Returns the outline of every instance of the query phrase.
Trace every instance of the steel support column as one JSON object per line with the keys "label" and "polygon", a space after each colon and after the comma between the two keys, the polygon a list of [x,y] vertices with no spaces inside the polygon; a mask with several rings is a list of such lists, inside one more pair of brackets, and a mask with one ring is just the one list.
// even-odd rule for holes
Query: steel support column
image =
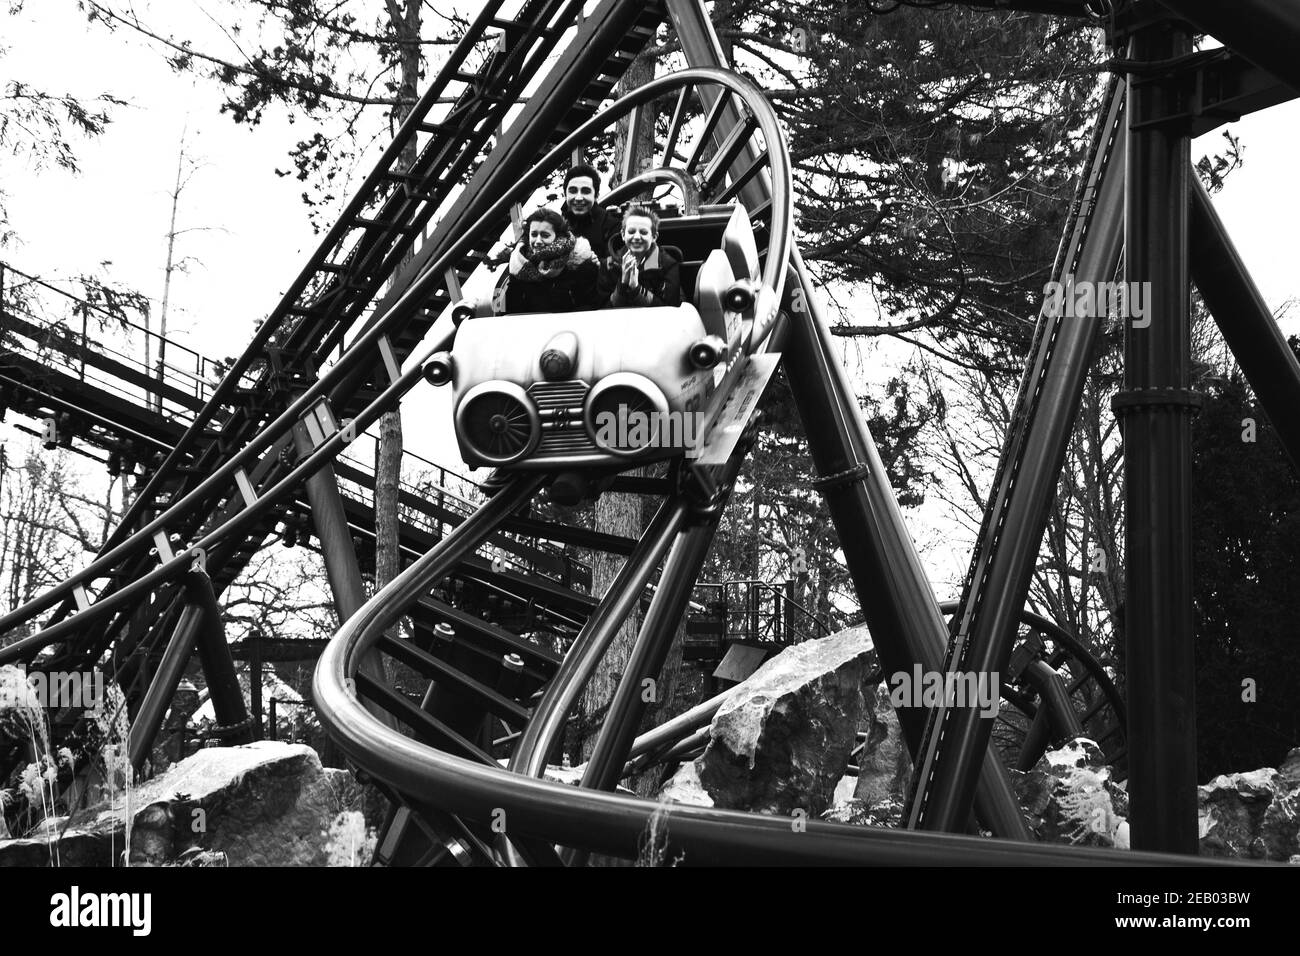
{"label": "steel support column", "polygon": [[[307,478],[304,484],[332,595],[340,622],[347,620],[363,606],[366,600],[365,587],[333,466],[327,464]],[[311,435],[307,424],[299,422],[292,431],[294,449],[301,460],[314,452],[320,440]],[[382,661],[376,651],[363,658],[359,670],[383,685],[389,683]],[[368,700],[367,707],[377,718],[395,728],[399,725],[396,718],[374,702]]]}
{"label": "steel support column", "polygon": [[220,608],[210,578],[198,583],[191,589],[195,601],[204,607],[203,625],[198,634],[196,648],[202,670],[206,679],[217,725],[221,727],[245,727],[224,737],[224,742],[232,744],[248,743],[254,739],[253,730],[226,635]]}
{"label": "steel support column", "polygon": [[560,667],[550,681],[515,749],[509,767],[512,771],[538,777],[543,774],[547,757],[560,738],[566,719],[598,664],[634,606],[638,603],[660,560],[673,543],[689,512],[689,504],[678,496],[664,502],[641,538],[636,550],[626,561],[608,590],[570,647]]}
{"label": "steel support column", "polygon": [[1271,422],[1296,471],[1300,475],[1300,362],[1292,351],[1214,209],[1210,197],[1197,177],[1192,175],[1191,196],[1190,268],[1194,282]]}
{"label": "steel support column", "polygon": [[[365,587],[357,559],[355,547],[332,465],[327,464],[305,480],[305,488],[333,599],[340,621],[346,620],[358,611],[366,600]],[[293,428],[294,448],[301,460],[311,454],[316,446],[305,425],[301,423]]]}
{"label": "steel support column", "polygon": [[199,571],[191,571],[186,575],[185,588],[187,602],[131,725],[128,735],[128,760],[137,773],[150,754],[161,722],[175,694],[200,632],[204,627],[207,611],[200,592],[205,587],[211,592],[211,583],[206,574]]}
{"label": "steel support column", "polygon": [[[1171,106],[1159,81],[1130,79],[1126,256],[1127,280],[1149,283],[1148,312],[1141,327],[1133,321],[1126,323],[1124,389],[1113,402],[1122,424],[1126,480],[1126,554],[1125,621],[1132,846],[1137,849],[1195,854],[1198,849],[1191,509],[1191,419],[1197,405],[1190,386],[1190,338],[1188,254],[1190,140],[1184,127],[1155,123]],[[1130,59],[1139,63],[1166,60],[1188,53],[1192,40],[1184,27],[1166,22],[1138,30],[1130,41]],[[1233,11],[1234,18],[1246,19],[1243,11]]]}

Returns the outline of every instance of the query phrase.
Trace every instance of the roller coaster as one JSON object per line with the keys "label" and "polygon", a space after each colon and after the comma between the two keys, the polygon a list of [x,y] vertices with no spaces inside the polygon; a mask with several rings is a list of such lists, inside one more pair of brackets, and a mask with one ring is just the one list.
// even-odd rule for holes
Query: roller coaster
{"label": "roller coaster", "polygon": [[[934,597],[794,240],[790,160],[783,130],[760,87],[729,69],[702,0],[487,0],[334,227],[242,355],[212,384],[201,355],[185,382],[163,382],[145,403],[110,396],[86,369],[144,386],[151,375],[71,334],[56,341],[33,320],[7,310],[3,401],[26,414],[47,417],[117,461],[138,462],[147,478],[120,525],[86,568],[0,619],[0,662],[46,671],[103,667],[127,697],[130,761],[142,767],[190,657],[199,656],[224,740],[245,743],[254,733],[221,624],[220,595],[289,512],[313,524],[342,626],[320,656],[312,691],[322,723],[350,762],[391,799],[375,862],[384,865],[577,865],[593,853],[636,860],[649,833],[684,864],[1183,864],[1196,849],[1195,735],[1187,705],[1193,674],[1188,487],[1190,466],[1189,287],[1194,280],[1293,460],[1300,461],[1300,371],[1190,166],[1190,137],[1297,95],[1300,0],[1240,0],[1231,11],[1201,0],[986,0],[965,5],[1092,19],[1127,56],[1116,66],[1054,269],[1054,278],[1106,282],[1119,269],[1154,288],[1150,326],[1125,331],[1125,386],[1117,399],[1127,470],[1127,701],[1068,632],[1024,610],[1031,572],[1099,328],[1044,306],[961,599],[943,606]],[[905,830],[853,827],[643,800],[615,790],[627,773],[696,753],[721,695],[640,736],[642,679],[660,673],[757,426],[753,411],[777,362],[783,367],[882,669],[1008,674],[1003,696],[1029,719],[1018,760],[1028,766],[1049,742],[1089,731],[1129,776],[1133,852],[1034,844],[978,709],[941,706],[898,714],[916,768]],[[652,169],[626,172],[609,204],[656,190],[678,193],[677,215],[663,221],[688,258],[689,290],[661,358],[700,378],[700,388],[678,397],[614,361],[599,318],[632,328],[647,316],[579,315],[533,326],[508,361],[486,361],[484,350],[525,327],[511,317],[477,317],[461,305],[463,288],[511,226],[514,209],[610,126],[672,96],[677,104]],[[368,599],[358,556],[373,542],[373,477],[345,455],[349,445],[423,379],[454,387],[466,457],[497,468],[484,484],[404,491],[403,572]],[[706,421],[698,456],[670,455],[663,477],[615,477],[613,487],[662,499],[637,542],[530,517],[525,508],[564,468],[631,467],[644,459],[591,445],[590,416],[603,399],[633,392],[655,410],[690,402]],[[634,608],[645,607],[633,649],[577,788],[542,779],[583,689]],[[607,102],[624,72],[667,23],[690,65]],[[590,574],[562,553],[569,544],[627,556],[606,595],[581,594]],[[454,578],[502,611],[493,621],[448,603],[439,589]],[[510,609],[565,636],[562,653],[507,628]],[[384,658],[417,672],[427,684],[418,704],[386,683]],[[1222,39],[1223,49],[1192,54],[1195,31]],[[39,347],[72,357],[61,371],[39,361]],[[53,728],[58,740],[79,730],[74,716]]]}

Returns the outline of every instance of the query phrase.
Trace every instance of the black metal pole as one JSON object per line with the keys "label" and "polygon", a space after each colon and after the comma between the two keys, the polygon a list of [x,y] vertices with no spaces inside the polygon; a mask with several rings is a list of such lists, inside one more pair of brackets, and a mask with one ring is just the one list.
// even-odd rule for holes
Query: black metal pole
{"label": "black metal pole", "polygon": [[[719,500],[711,503],[705,512],[697,510],[691,513],[688,526],[679,532],[665,560],[658,584],[619,683],[588,761],[580,787],[612,790],[621,776],[647,703],[641,682],[659,675],[679,625],[686,611],[696,579],[706,558],[729,494],[725,491]],[[729,488],[739,472],[745,453],[735,453],[716,482],[720,488]]]}
{"label": "black metal pole", "polygon": [[1285,339],[1213,207],[1212,201],[1197,176],[1191,175],[1191,276],[1279,437],[1296,471],[1300,475],[1300,363]]}
{"label": "black metal pole", "polygon": [[678,496],[664,502],[642,536],[633,554],[629,556],[605,595],[574,641],[538,704],[517,745],[510,762],[510,770],[532,776],[541,776],[544,771],[546,758],[560,738],[565,721],[594,670],[645,589],[661,558],[673,543],[688,514],[689,504]]}
{"label": "black metal pole", "polygon": [[[348,619],[365,603],[366,593],[344,507],[332,466],[327,464],[305,480],[305,486],[314,528],[321,545],[321,551],[331,592],[340,621]],[[304,424],[300,423],[293,430],[294,448],[300,458],[305,458],[315,450],[316,445]]]}
{"label": "black metal pole", "polygon": [[[590,757],[579,786],[590,789],[613,790],[623,773],[626,757],[647,704],[643,681],[660,673],[690,597],[691,590],[712,542],[716,521],[707,520],[680,531],[665,561],[659,583]],[[582,865],[588,857],[584,851],[577,851],[568,858],[569,865]]]}
{"label": "black metal pole", "polygon": [[[313,524],[321,546],[321,552],[339,621],[345,621],[362,607],[366,599],[366,592],[344,506],[332,464],[327,464],[307,478],[304,484],[311,510]],[[292,430],[294,448],[301,461],[314,452],[319,443],[303,422],[299,422]],[[387,684],[388,679],[377,651],[361,661],[361,672],[383,684]],[[367,707],[378,718],[392,727],[398,727],[397,719],[373,701],[367,701]],[[326,756],[331,765],[337,762],[338,755],[332,745]]]}
{"label": "black metal pole", "polygon": [[[1194,637],[1191,518],[1191,419],[1198,401],[1190,389],[1190,338],[1188,254],[1190,140],[1185,127],[1153,123],[1172,106],[1159,81],[1130,78],[1126,266],[1129,282],[1150,282],[1145,323],[1126,322],[1124,389],[1113,402],[1122,424],[1126,480],[1126,562],[1125,621],[1132,846],[1138,849],[1196,854],[1198,847],[1196,775]],[[1167,60],[1190,52],[1190,36],[1183,26],[1166,22],[1138,29],[1130,42],[1130,60],[1140,62]]]}
{"label": "black metal pole", "polygon": [[1061,676],[1043,660],[1035,660],[1028,665],[1025,672],[1026,680],[1038,691],[1041,711],[1047,711],[1054,740],[1065,740],[1083,735],[1084,730]]}
{"label": "black metal pole", "polygon": [[205,582],[210,587],[206,574],[192,570],[186,577],[187,603],[175,628],[131,725],[128,735],[128,760],[137,772],[149,756],[160,724],[174,696],[202,626],[205,610],[194,590]]}
{"label": "black metal pole", "polygon": [[[796,252],[796,266],[805,294],[805,310],[791,315],[790,345],[783,353],[788,380],[805,428],[821,491],[837,528],[845,558],[885,674],[909,673],[918,661],[925,671],[942,672],[949,634],[875,445],[863,421],[832,346],[802,261]],[[1011,839],[1029,839],[1027,829],[999,758],[986,748],[980,767],[975,802],[977,817],[997,835]],[[921,746],[926,717],[923,708],[902,708],[897,715],[914,759]]]}
{"label": "black metal pole", "polygon": [[226,636],[221,611],[210,579],[205,575],[203,581],[194,581],[191,590],[195,601],[203,606],[205,612],[202,619],[203,625],[197,637],[197,654],[207,683],[217,725],[221,727],[243,727],[242,731],[232,732],[224,738],[224,742],[234,744],[250,743],[254,738],[252,725],[239,683],[234,662]]}

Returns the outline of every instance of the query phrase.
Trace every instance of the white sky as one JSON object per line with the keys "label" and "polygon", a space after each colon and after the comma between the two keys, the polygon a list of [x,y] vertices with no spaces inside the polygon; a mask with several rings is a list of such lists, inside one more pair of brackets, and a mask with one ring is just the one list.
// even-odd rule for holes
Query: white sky
{"label": "white sky", "polygon": [[[102,138],[74,143],[83,173],[24,168],[10,157],[0,157],[0,187],[6,192],[10,221],[22,244],[0,251],[0,257],[27,272],[53,277],[96,271],[101,260],[111,260],[111,278],[160,299],[172,184],[182,130],[188,129],[189,151],[205,162],[182,199],[178,227],[205,229],[181,237],[177,252],[202,264],[173,280],[170,330],[178,340],[216,357],[239,354],[252,334],[254,322],[272,309],[316,246],[296,180],[272,172],[289,166],[287,150],[314,130],[307,123],[288,124],[282,110],[272,108],[258,126],[237,125],[219,111],[222,95],[213,81],[173,72],[157,49],[123,28],[112,34],[87,22],[72,0],[29,0],[20,16],[0,16],[0,85],[17,79],[50,93],[70,93],[85,100],[105,90],[133,104],[113,111],[114,121]],[[1292,103],[1243,120],[1231,127],[1245,145],[1245,168],[1233,174],[1215,203],[1270,306],[1276,310],[1300,294],[1294,235],[1300,216],[1300,193],[1294,181],[1295,157],[1300,146],[1300,103]],[[447,445],[450,417],[444,406],[427,408],[428,398],[416,398],[405,407],[407,447],[459,467],[458,457]],[[173,0],[165,6],[178,35],[208,33],[211,28],[196,0]],[[943,548],[931,558],[931,574],[940,588],[965,572],[965,548]],[[922,544],[944,536],[926,520],[913,530]],[[1194,157],[1217,148],[1217,133],[1194,145]],[[1288,332],[1300,331],[1300,309],[1283,325]]]}

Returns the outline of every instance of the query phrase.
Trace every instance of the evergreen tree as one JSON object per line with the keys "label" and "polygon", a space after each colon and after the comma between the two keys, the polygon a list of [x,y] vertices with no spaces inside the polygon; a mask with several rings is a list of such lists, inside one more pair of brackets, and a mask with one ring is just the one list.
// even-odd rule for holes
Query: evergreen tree
{"label": "evergreen tree", "polygon": [[[1288,750],[1300,745],[1300,650],[1293,602],[1300,591],[1300,480],[1272,428],[1237,368],[1203,385],[1208,394],[1193,431],[1193,509],[1197,663],[1196,691],[1199,777],[1203,782],[1218,774],[1279,765]],[[1291,346],[1300,354],[1300,339],[1291,338]]]}

